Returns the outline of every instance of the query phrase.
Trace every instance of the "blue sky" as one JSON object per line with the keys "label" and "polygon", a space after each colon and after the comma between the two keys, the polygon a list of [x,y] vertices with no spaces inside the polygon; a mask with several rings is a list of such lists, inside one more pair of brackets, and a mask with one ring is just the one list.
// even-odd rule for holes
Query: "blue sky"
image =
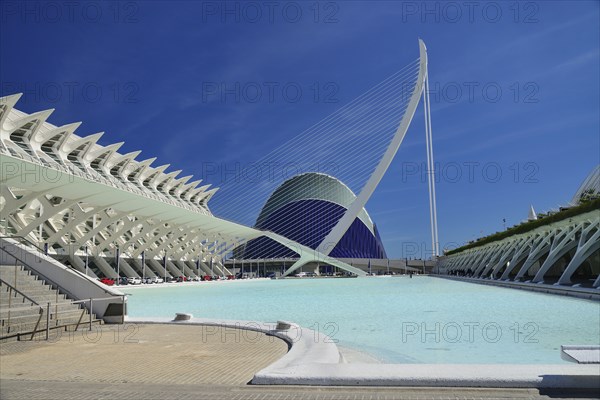
{"label": "blue sky", "polygon": [[[439,234],[442,247],[452,246],[498,230],[525,219],[530,203],[540,212],[566,204],[590,170],[600,162],[599,5],[598,1],[484,2],[469,6],[462,2],[232,2],[194,1],[84,2],[29,2],[3,1],[1,6],[0,93],[26,92],[17,107],[27,112],[56,107],[49,121],[57,125],[82,120],[79,136],[105,131],[101,144],[125,141],[122,152],[143,150],[139,159],[158,157],[158,162],[221,186],[219,175],[203,176],[212,165],[248,163],[298,134],[419,56],[417,38],[422,37],[428,46],[434,144],[439,176],[437,191]],[[378,226],[390,257],[415,256],[414,246],[428,252],[430,244],[427,184],[420,172],[425,162],[423,114],[420,106],[399,153],[366,208]],[[220,95],[210,91],[217,84],[235,92],[237,83],[241,93]],[[263,95],[258,101],[251,90],[259,86]],[[301,99],[283,88],[301,89]]]}

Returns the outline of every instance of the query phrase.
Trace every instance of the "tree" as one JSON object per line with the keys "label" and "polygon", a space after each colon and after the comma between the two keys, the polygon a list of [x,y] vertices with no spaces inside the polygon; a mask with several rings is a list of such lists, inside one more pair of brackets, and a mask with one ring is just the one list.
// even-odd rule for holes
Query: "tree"
{"label": "tree", "polygon": [[581,193],[579,200],[579,204],[584,204],[592,201],[600,197],[600,193],[597,192],[595,188],[589,188],[587,189]]}

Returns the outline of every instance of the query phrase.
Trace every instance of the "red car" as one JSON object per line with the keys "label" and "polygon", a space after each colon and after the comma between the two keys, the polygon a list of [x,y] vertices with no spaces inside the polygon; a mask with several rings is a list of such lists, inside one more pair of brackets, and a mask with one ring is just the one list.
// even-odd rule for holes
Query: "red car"
{"label": "red car", "polygon": [[227,275],[227,280],[233,280],[235,279],[234,275]]}
{"label": "red car", "polygon": [[98,280],[104,284],[109,286],[113,286],[115,283],[115,281],[114,280],[110,278],[105,277]]}
{"label": "red car", "polygon": [[202,280],[207,281],[211,281],[212,279],[213,278],[209,275],[205,275],[202,279]]}

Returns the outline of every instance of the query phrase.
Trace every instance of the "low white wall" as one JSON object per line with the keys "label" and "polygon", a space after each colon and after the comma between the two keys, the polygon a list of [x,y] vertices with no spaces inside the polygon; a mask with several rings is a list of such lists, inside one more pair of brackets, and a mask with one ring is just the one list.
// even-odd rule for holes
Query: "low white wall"
{"label": "low white wall", "polygon": [[[117,309],[121,309],[126,313],[126,304],[123,303],[124,293],[101,283],[95,279],[65,266],[51,257],[45,255],[37,248],[23,245],[15,240],[6,238],[0,238],[0,247],[5,251],[0,251],[0,264],[7,265],[14,265],[16,258],[19,265],[23,264],[35,274],[46,280],[51,284],[58,285],[72,300],[77,300],[111,298],[109,299],[93,301],[93,313],[106,322],[115,323],[121,322],[123,315],[105,315],[110,304],[117,304]],[[89,309],[89,301],[84,305]]]}

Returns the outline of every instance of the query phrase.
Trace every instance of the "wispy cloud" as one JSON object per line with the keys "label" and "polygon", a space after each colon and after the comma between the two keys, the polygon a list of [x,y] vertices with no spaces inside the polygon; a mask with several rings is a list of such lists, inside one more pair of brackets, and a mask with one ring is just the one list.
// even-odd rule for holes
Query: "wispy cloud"
{"label": "wispy cloud", "polygon": [[417,208],[416,206],[408,206],[406,207],[402,207],[390,209],[379,211],[372,213],[370,213],[372,217],[379,217],[385,215],[396,214],[400,214],[407,211],[413,210]]}

